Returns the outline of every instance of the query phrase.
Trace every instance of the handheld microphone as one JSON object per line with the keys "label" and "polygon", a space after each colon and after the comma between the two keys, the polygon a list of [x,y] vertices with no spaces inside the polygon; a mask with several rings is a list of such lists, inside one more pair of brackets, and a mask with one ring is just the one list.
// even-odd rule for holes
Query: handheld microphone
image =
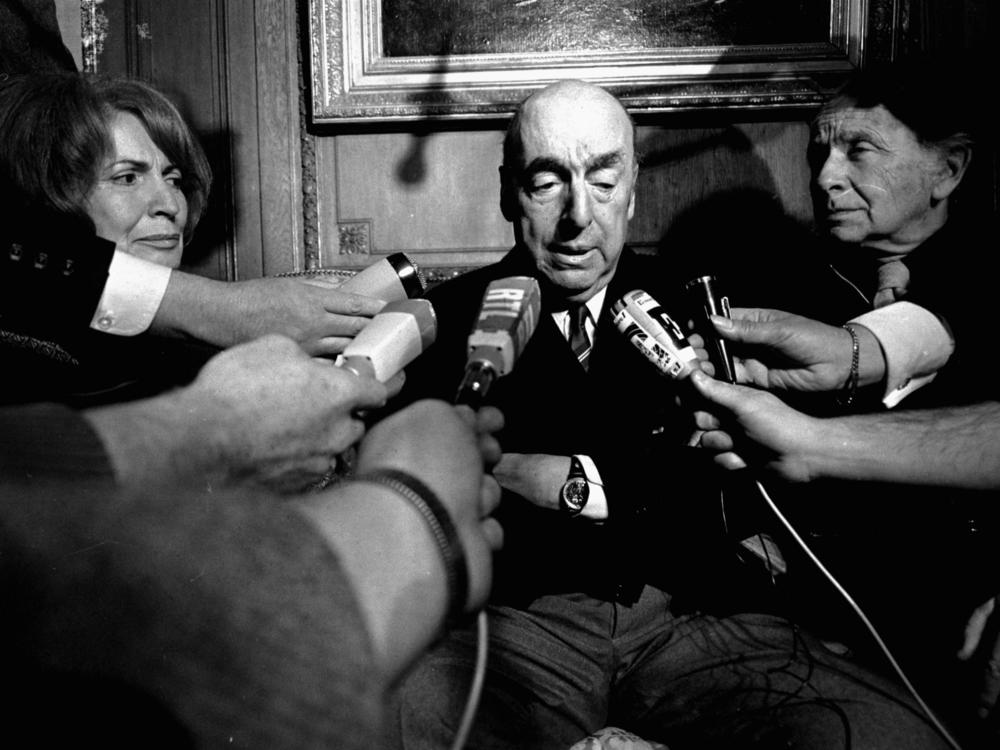
{"label": "handheld microphone", "polygon": [[468,357],[465,372],[454,402],[478,408],[493,382],[510,371],[536,328],[541,307],[541,293],[536,279],[524,276],[515,276],[492,281],[487,287],[474,328],[468,339]]}
{"label": "handheld microphone", "polygon": [[427,287],[420,268],[403,252],[392,254],[370,265],[342,283],[339,288],[345,291],[388,301],[401,300],[421,296]]}
{"label": "handheld microphone", "polygon": [[736,383],[736,372],[733,359],[728,350],[727,342],[716,333],[709,316],[716,315],[730,317],[729,297],[718,295],[716,278],[710,274],[691,279],[685,286],[693,307],[697,311],[701,311],[701,315],[695,324],[710,345],[710,359],[716,368],[719,378],[731,383]]}
{"label": "handheld microphone", "polygon": [[430,302],[425,299],[405,299],[388,302],[347,346],[342,353],[338,364],[356,374],[372,377],[382,382],[387,381],[425,350],[435,339],[437,328],[435,312]]}
{"label": "handheld microphone", "polygon": [[662,374],[677,380],[685,378],[698,367],[697,355],[680,328],[651,296],[641,290],[632,290],[612,305],[613,321],[620,332],[625,335]]}

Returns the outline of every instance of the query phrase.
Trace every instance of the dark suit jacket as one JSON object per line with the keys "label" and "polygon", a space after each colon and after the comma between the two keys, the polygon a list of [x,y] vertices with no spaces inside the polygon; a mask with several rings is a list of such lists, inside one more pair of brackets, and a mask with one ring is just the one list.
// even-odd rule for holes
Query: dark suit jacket
{"label": "dark suit jacket", "polygon": [[[731,552],[722,551],[718,475],[701,452],[684,446],[692,427],[690,412],[675,405],[675,397],[682,388],[659,373],[614,327],[608,308],[631,289],[643,288],[669,309],[680,297],[681,281],[669,278],[656,258],[638,256],[626,248],[610,286],[599,318],[588,373],[583,370],[546,309],[512,372],[493,384],[486,400],[503,410],[507,423],[499,438],[504,452],[565,455],[584,454],[593,457],[608,495],[609,519],[602,525],[537,507],[507,491],[498,515],[505,529],[505,547],[498,559],[494,601],[524,602],[541,593],[577,591],[630,602],[644,582],[657,583],[677,593],[722,560],[732,560]],[[437,341],[408,368],[402,401],[429,396],[453,400],[467,361],[467,343],[486,288],[492,280],[515,275],[536,275],[529,254],[514,249],[498,263],[439,285],[427,294],[438,316]]]}
{"label": "dark suit jacket", "polygon": [[20,229],[0,224],[0,357],[5,365],[0,373],[0,403],[24,403],[41,400],[60,401],[83,407],[144,397],[190,381],[216,348],[193,341],[178,340],[146,334],[126,338],[92,330],[89,325],[104,290],[115,249],[114,243],[95,236],[92,229],[62,217],[40,215]]}

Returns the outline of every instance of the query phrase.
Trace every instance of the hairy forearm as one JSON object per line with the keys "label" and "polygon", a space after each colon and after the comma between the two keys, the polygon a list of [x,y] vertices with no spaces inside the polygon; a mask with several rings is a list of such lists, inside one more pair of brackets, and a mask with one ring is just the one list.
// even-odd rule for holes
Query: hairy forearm
{"label": "hairy forearm", "polygon": [[818,421],[811,440],[805,442],[801,447],[813,469],[813,476],[908,483],[932,486],[950,486],[973,489],[1000,489],[1000,403],[993,402],[964,407],[852,416]]}
{"label": "hairy forearm", "polygon": [[222,481],[225,464],[217,450],[215,408],[208,398],[199,400],[188,391],[177,391],[152,399],[84,411],[84,417],[98,434],[104,446],[118,483],[126,487],[142,487],[147,485],[190,482],[194,478],[209,482],[216,478]]}

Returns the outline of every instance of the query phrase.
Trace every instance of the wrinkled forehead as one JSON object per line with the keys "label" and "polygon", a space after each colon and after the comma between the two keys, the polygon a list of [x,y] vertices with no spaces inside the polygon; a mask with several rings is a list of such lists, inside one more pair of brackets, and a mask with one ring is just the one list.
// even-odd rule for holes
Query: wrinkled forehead
{"label": "wrinkled forehead", "polygon": [[840,139],[863,137],[882,141],[903,140],[916,140],[916,136],[911,129],[894,116],[886,107],[880,104],[873,107],[859,107],[852,99],[835,99],[823,107],[813,122],[811,128],[812,141],[817,142],[829,142]]}
{"label": "wrinkled forehead", "polygon": [[634,159],[633,127],[627,113],[613,97],[603,92],[570,89],[553,95],[541,96],[527,103],[520,123],[520,134],[524,160],[528,162],[539,157],[549,157],[562,160],[585,161],[596,156],[618,154],[624,163],[631,163]]}

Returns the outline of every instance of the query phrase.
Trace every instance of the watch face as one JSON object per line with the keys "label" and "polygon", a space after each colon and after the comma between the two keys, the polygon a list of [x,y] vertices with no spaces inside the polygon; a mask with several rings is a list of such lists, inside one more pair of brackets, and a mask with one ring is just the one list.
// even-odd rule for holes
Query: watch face
{"label": "watch face", "polygon": [[589,495],[589,486],[585,478],[574,477],[570,479],[563,485],[562,492],[562,499],[567,509],[573,513],[578,513],[583,509],[587,502]]}

